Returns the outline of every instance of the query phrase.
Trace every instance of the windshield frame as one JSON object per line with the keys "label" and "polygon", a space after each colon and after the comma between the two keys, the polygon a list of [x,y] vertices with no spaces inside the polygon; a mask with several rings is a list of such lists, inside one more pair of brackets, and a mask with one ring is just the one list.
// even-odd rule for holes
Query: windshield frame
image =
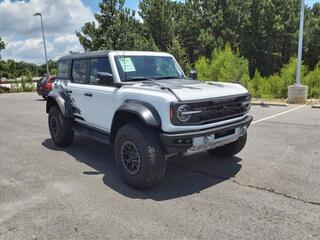
{"label": "windshield frame", "polygon": [[[112,63],[112,69],[114,77],[114,81],[117,82],[132,82],[130,81],[125,81],[121,80],[121,77],[119,71],[118,66],[116,62],[117,57],[133,57],[137,56],[156,57],[170,57],[172,60],[178,72],[182,73],[181,74],[181,80],[185,80],[186,76],[184,72],[176,60],[171,54],[159,52],[137,52],[131,51],[133,52],[127,51],[116,51],[118,52],[114,52],[110,53],[110,59]],[[153,76],[138,76],[141,77],[146,77],[146,79],[146,80],[145,80],[141,79],[141,81],[151,81],[147,79],[153,78],[151,77]],[[151,80],[161,80],[162,79],[160,79],[155,78]]]}

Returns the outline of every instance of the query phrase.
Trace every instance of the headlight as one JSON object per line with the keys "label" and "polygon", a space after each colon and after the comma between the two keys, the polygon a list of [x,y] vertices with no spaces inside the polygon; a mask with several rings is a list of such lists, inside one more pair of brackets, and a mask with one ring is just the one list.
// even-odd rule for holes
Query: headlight
{"label": "headlight", "polygon": [[186,104],[179,106],[177,109],[177,119],[182,122],[186,122],[186,121],[190,120],[191,116],[190,111],[191,109],[189,105],[184,105]]}

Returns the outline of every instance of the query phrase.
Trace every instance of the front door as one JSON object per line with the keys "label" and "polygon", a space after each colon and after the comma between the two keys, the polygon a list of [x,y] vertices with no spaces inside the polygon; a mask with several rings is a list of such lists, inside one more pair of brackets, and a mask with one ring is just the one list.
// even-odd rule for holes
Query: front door
{"label": "front door", "polygon": [[88,101],[88,122],[94,126],[106,131],[110,131],[113,116],[114,108],[114,95],[118,88],[108,85],[101,85],[97,77],[98,72],[105,72],[112,73],[112,72],[108,57],[91,58],[88,63],[89,71],[89,83],[88,90],[90,94],[91,101]]}

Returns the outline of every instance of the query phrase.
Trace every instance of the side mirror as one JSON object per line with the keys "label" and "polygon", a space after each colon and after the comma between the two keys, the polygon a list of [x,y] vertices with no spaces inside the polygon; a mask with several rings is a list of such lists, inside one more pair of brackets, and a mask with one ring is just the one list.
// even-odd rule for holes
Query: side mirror
{"label": "side mirror", "polygon": [[111,85],[109,84],[113,83],[113,75],[111,73],[105,72],[98,72],[97,75],[97,79],[99,80],[96,82],[100,85]]}
{"label": "side mirror", "polygon": [[197,79],[197,74],[196,70],[192,69],[194,70],[191,70],[189,74],[189,78],[194,80]]}

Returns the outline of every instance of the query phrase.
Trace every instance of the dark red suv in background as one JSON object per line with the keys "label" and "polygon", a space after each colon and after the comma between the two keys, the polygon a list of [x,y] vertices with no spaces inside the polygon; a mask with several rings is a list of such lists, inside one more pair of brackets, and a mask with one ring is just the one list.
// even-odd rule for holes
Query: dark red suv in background
{"label": "dark red suv in background", "polygon": [[53,82],[55,81],[56,77],[51,75],[45,75],[39,79],[37,83],[37,90],[38,94],[42,96],[45,100],[47,97],[49,92],[51,91]]}

